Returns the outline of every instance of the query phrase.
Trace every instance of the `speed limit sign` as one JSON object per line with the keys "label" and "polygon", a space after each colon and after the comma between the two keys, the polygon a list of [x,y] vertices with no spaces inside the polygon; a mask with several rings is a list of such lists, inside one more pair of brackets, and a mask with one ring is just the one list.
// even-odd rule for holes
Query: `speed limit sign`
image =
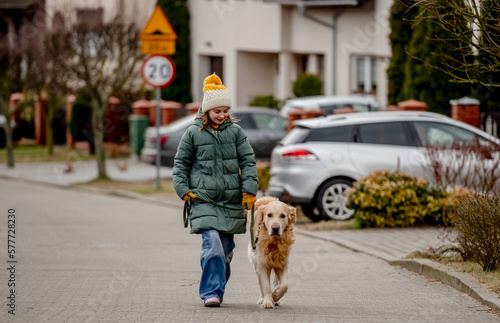
{"label": "speed limit sign", "polygon": [[175,67],[174,63],[171,58],[166,56],[160,55],[152,55],[145,60],[142,66],[141,73],[143,78],[146,83],[156,88],[162,88],[168,86],[173,80],[175,76]]}

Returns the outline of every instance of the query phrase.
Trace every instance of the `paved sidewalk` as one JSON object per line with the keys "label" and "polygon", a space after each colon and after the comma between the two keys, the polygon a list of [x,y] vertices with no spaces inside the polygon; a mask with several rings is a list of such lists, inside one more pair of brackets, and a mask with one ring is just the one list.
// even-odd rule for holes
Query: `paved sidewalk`
{"label": "paved sidewalk", "polygon": [[[500,310],[500,296],[479,284],[476,279],[468,275],[458,272],[429,260],[421,259],[404,259],[408,254],[415,250],[426,251],[431,247],[436,248],[446,243],[441,237],[442,235],[438,229],[428,228],[394,229],[337,230],[331,231],[310,231],[302,230],[298,225],[296,233],[309,237],[329,241],[343,247],[377,257],[394,265],[398,265],[418,273],[441,281],[473,297],[492,308]],[[97,176],[97,172],[94,161],[88,161],[75,163],[73,172],[64,174],[65,164],[61,163],[41,163],[19,164],[13,169],[8,169],[5,164],[0,165],[0,177],[18,178],[60,185],[69,185],[80,182],[90,181]],[[108,175],[114,180],[147,180],[156,178],[156,167],[133,160],[127,160],[128,168],[124,171],[119,170],[119,161],[107,160]],[[120,191],[110,192],[105,193],[126,196],[174,206],[182,206],[183,202],[174,194],[170,193],[153,194],[149,196]],[[172,168],[161,167],[160,174],[161,178],[171,178]],[[95,190],[91,188],[81,187],[76,189],[89,190]]]}

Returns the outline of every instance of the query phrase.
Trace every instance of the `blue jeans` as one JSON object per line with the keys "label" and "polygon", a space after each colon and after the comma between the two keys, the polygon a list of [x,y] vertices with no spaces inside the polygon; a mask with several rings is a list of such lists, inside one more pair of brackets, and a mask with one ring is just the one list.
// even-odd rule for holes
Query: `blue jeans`
{"label": "blue jeans", "polygon": [[225,291],[225,287],[230,276],[230,265],[233,255],[233,250],[235,246],[234,241],[234,234],[229,234],[221,233],[216,230],[205,230],[201,232],[202,238],[202,248],[200,254],[200,260],[202,271],[199,292],[200,298],[204,301],[211,297],[215,297],[222,301],[223,296]]}

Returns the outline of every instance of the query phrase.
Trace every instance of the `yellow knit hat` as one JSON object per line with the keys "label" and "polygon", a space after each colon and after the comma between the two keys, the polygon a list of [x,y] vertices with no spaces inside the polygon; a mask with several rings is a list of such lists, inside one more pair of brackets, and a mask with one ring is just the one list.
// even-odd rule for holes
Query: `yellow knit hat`
{"label": "yellow knit hat", "polygon": [[202,103],[202,112],[206,113],[210,110],[217,107],[231,107],[231,101],[230,94],[228,90],[222,83],[219,77],[215,73],[205,78],[204,83],[203,91],[204,95]]}

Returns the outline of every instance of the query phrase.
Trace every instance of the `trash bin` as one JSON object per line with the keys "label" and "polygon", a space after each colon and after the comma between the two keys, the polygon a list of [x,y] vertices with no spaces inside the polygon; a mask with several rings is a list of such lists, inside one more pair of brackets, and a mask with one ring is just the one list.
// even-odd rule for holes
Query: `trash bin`
{"label": "trash bin", "polygon": [[130,147],[131,153],[140,156],[141,150],[144,145],[144,140],[143,136],[146,129],[149,125],[149,116],[133,114],[129,116],[130,134]]}

